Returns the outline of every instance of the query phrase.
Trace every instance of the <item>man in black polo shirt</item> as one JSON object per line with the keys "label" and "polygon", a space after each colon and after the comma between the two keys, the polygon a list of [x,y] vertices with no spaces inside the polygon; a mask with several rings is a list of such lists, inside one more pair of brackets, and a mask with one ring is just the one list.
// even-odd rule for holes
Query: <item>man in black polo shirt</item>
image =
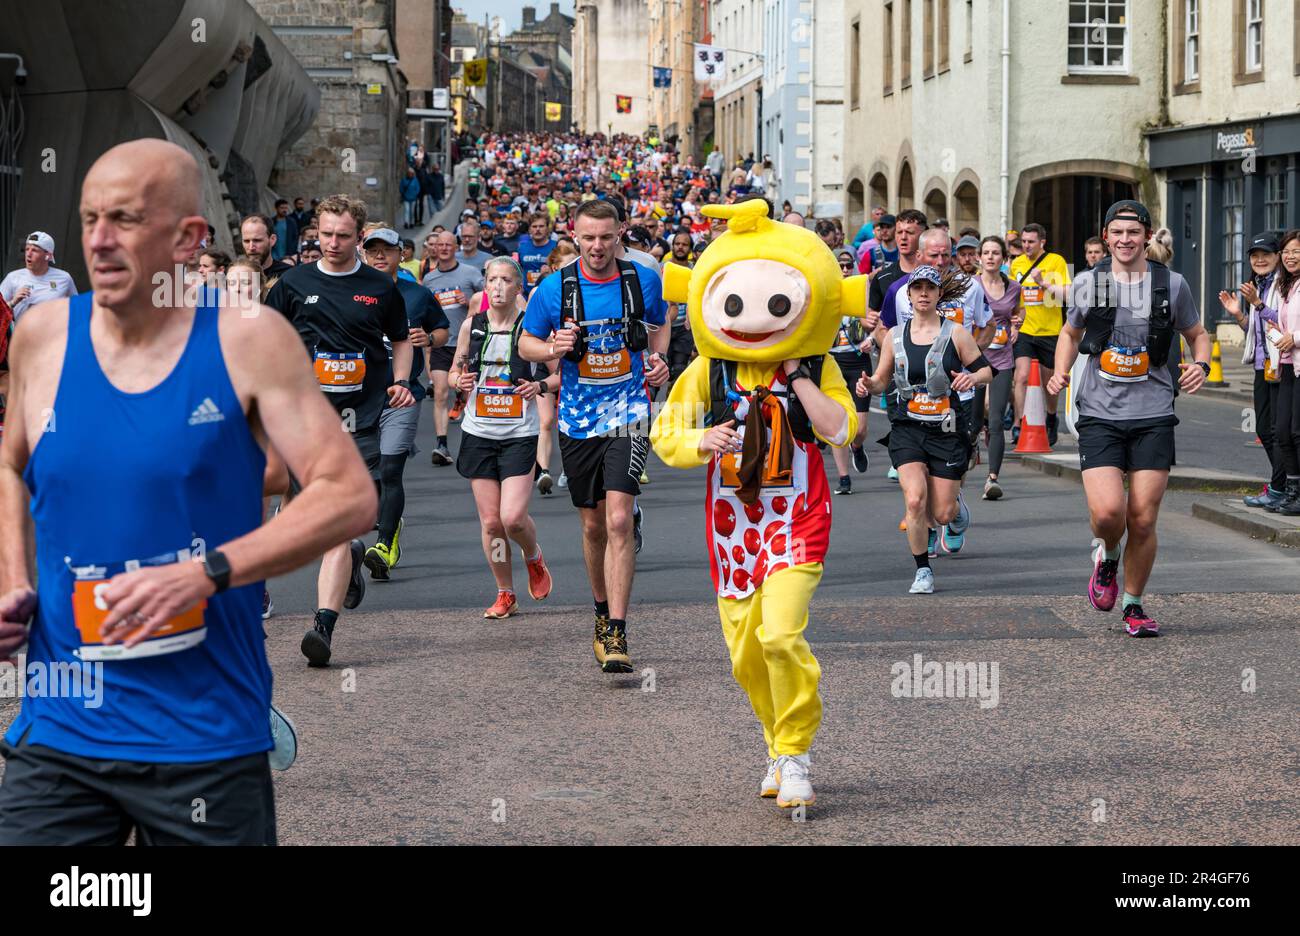
{"label": "man in black polo shirt", "polygon": [[[393,374],[410,375],[413,366],[406,305],[391,276],[362,264],[357,257],[358,240],[366,219],[365,204],[340,194],[323,200],[318,209],[319,239],[323,255],[316,263],[292,268],[283,275],[267,297],[267,304],[279,310],[293,323],[310,354],[320,387],[339,414],[345,430],[351,433],[374,479],[378,481],[380,464],[379,424],[383,408],[414,406],[409,379],[393,380]],[[318,609],[313,626],[302,639],[302,651],[312,666],[325,666],[330,659],[332,634],[342,608],[356,608],[364,594],[365,582],[361,572],[365,546],[359,538],[333,548],[323,559],[318,580]],[[392,348],[392,365],[383,339],[387,338]]]}

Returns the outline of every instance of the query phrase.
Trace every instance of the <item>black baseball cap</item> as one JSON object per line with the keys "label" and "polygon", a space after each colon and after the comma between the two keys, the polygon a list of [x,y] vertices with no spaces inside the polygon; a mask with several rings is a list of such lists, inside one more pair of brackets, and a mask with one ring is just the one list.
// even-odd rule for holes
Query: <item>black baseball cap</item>
{"label": "black baseball cap", "polygon": [[1256,235],[1251,241],[1247,251],[1248,255],[1258,250],[1274,253],[1279,252],[1279,246],[1277,238],[1274,234],[1267,232]]}
{"label": "black baseball cap", "polygon": [[1137,220],[1149,229],[1151,225],[1151,219],[1148,209],[1138,201],[1131,199],[1123,199],[1112,204],[1106,213],[1103,226],[1107,226],[1115,219],[1127,220]]}

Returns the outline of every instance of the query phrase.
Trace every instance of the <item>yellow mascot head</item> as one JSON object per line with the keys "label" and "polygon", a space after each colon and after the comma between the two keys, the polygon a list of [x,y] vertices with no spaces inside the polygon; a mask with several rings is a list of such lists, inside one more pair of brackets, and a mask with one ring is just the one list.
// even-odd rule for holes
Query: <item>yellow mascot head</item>
{"label": "yellow mascot head", "polygon": [[724,360],[774,361],[822,355],[830,349],[843,316],[865,316],[867,277],[844,277],[831,250],[811,230],[769,220],[767,202],[759,198],[731,205],[705,205],[702,210],[705,216],[728,219],[728,230],[710,244],[692,270],[669,262],[664,268],[664,296],[667,301],[686,304],[697,349],[702,356]]}

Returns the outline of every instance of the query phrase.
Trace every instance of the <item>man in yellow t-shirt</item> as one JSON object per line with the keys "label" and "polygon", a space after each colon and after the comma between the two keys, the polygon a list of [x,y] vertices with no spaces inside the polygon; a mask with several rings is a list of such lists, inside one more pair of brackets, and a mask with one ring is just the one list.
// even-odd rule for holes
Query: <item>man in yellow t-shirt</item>
{"label": "man in yellow t-shirt", "polygon": [[[1044,390],[1053,374],[1057,339],[1064,321],[1063,315],[1071,279],[1065,260],[1058,254],[1045,252],[1046,234],[1043,225],[1032,223],[1024,226],[1020,233],[1025,252],[1010,264],[1009,276],[1020,284],[1020,326],[1014,345],[1014,402],[1017,431],[1023,414],[1031,363],[1037,359]],[[1057,396],[1046,394],[1047,430],[1050,444],[1054,446],[1057,439]]]}

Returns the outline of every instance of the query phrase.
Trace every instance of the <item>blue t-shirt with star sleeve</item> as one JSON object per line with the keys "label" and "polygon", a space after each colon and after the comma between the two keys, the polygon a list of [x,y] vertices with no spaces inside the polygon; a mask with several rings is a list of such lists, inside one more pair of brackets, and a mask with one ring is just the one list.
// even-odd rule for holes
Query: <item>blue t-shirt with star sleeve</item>
{"label": "blue t-shirt with star sleeve", "polygon": [[[616,272],[608,279],[597,281],[590,280],[580,264],[579,280],[585,320],[612,319],[616,321],[587,328],[588,352],[581,365],[562,358],[558,418],[560,432],[577,439],[599,436],[630,424],[649,420],[649,403],[644,374],[644,353],[627,353],[619,321],[623,315],[620,275]],[[544,278],[531,293],[523,324],[524,331],[545,341],[562,326],[561,276],[558,272]],[[667,316],[659,273],[634,262],[644,300],[646,324],[652,327],[663,327]]]}

